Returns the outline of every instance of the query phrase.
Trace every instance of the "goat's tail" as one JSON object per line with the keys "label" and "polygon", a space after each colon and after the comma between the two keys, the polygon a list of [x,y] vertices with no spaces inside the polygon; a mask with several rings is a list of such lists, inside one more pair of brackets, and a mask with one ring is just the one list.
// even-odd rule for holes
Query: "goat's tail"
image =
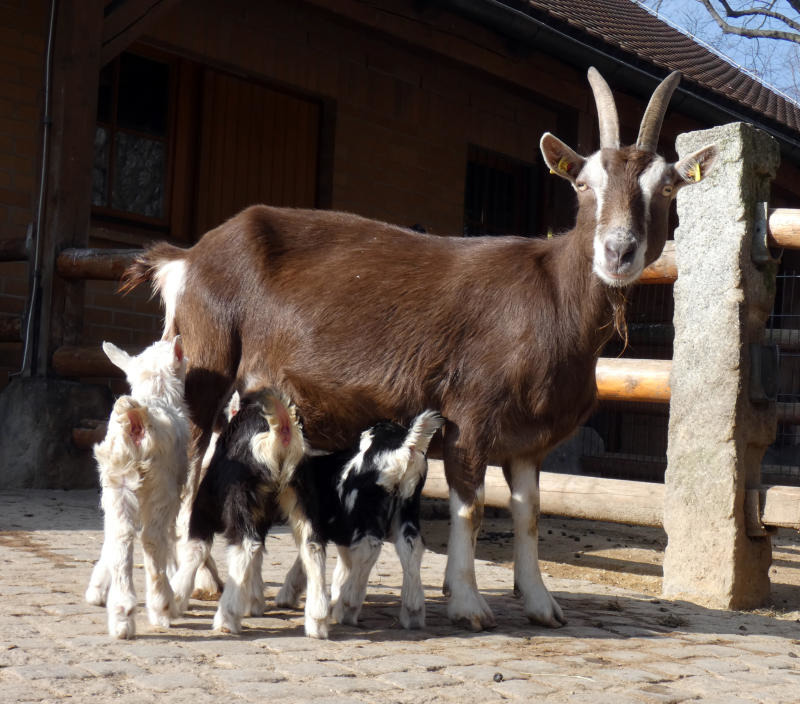
{"label": "goat's tail", "polygon": [[159,295],[165,310],[165,319],[162,339],[169,339],[180,333],[175,324],[175,313],[178,296],[183,289],[186,273],[186,265],[185,261],[187,250],[176,247],[164,241],[152,245],[139,254],[123,273],[118,290],[123,295],[128,293],[144,282],[150,282],[153,296]]}
{"label": "goat's tail", "polygon": [[385,486],[392,485],[393,489],[404,499],[410,498],[414,493],[418,485],[424,480],[427,469],[427,462],[425,457],[431,440],[436,431],[444,425],[445,419],[435,411],[427,410],[416,417],[411,425],[401,448],[394,453],[393,461],[388,463],[382,473],[381,483]]}

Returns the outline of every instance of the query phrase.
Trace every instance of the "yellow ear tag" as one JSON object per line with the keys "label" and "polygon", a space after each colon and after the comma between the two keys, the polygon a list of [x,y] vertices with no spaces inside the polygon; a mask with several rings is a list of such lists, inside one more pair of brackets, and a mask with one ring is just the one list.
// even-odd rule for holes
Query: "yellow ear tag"
{"label": "yellow ear tag", "polygon": [[698,161],[690,173],[690,176],[693,176],[695,182],[699,182],[702,177],[700,164]]}
{"label": "yellow ear tag", "polygon": [[[559,172],[567,173],[569,169],[570,164],[566,160],[566,159],[562,157],[557,164],[557,168]],[[552,169],[549,169],[550,174],[556,174],[557,172]]]}

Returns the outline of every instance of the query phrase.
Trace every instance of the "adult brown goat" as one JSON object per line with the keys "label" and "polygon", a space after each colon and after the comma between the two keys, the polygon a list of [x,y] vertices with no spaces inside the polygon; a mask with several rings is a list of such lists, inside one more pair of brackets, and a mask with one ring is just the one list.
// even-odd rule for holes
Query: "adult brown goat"
{"label": "adult brown goat", "polygon": [[[588,72],[598,109],[601,149],[585,159],[548,132],[540,142],[549,169],[572,183],[579,199],[576,228],[551,240],[516,237],[451,238],[427,235],[345,213],[252,206],[184,250],[163,243],[152,246],[127,271],[123,287],[131,288],[150,278],[166,305],[165,337],[181,334],[190,364],[186,382],[187,399],[201,456],[216,416],[234,384],[246,388],[254,382],[276,386],[295,401],[303,416],[306,435],[314,447],[335,449],[353,441],[361,431],[383,417],[405,422],[429,407],[439,410],[446,419],[442,450],[449,487],[452,524],[445,581],[450,593],[448,616],[476,630],[494,625],[494,616],[477,589],[474,566],[475,541],[482,513],[486,463],[501,464],[512,492],[511,507],[515,533],[514,577],[529,620],[551,627],[565,623],[561,610],[542,582],[538,562],[538,467],[547,452],[585,420],[596,401],[595,367],[599,351],[623,318],[625,291],[660,254],[668,234],[668,210],[678,188],[702,179],[713,166],[717,147],[710,145],[671,165],[655,153],[664,113],[680,76],[673,72],[655,91],[643,117],[636,145],[620,148],[617,111],[609,87],[595,69]],[[196,468],[189,486],[197,487],[200,472]]]}

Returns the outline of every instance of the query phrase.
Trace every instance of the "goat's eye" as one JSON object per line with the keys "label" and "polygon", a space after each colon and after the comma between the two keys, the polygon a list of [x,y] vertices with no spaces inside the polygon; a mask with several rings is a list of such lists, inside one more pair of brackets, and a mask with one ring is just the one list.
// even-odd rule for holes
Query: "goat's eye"
{"label": "goat's eye", "polygon": [[576,188],[577,190],[582,192],[587,190],[589,185],[585,182],[577,182],[576,184]]}
{"label": "goat's eye", "polygon": [[666,196],[670,196],[673,192],[674,189],[672,185],[667,185],[663,187],[662,191],[662,195]]}

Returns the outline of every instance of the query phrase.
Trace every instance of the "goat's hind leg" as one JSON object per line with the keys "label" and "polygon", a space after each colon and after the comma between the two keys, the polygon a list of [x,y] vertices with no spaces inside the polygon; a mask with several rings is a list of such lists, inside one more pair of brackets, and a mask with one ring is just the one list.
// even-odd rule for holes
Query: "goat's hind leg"
{"label": "goat's hind leg", "polygon": [[511,498],[510,505],[514,529],[514,568],[515,588],[523,600],[525,613],[529,620],[535,623],[550,627],[559,627],[567,623],[561,609],[544,584],[541,574],[538,559],[538,527],[540,508],[538,471],[534,462],[521,458],[515,458],[504,470],[511,489]]}
{"label": "goat's hind leg", "polygon": [[333,614],[335,619],[340,623],[356,626],[365,597],[370,573],[380,554],[383,540],[374,536],[368,535],[349,546],[349,553],[350,569],[340,590]]}
{"label": "goat's hind leg", "polygon": [[177,547],[178,553],[178,568],[171,580],[171,585],[173,592],[177,614],[180,615],[186,611],[195,585],[195,577],[198,570],[210,554],[213,536],[206,540],[194,538],[190,538],[179,543]]}
{"label": "goat's hind leg", "polygon": [[174,522],[173,516],[165,516],[165,520],[148,520],[143,524],[142,537],[146,583],[146,603],[150,625],[165,628],[169,628],[171,619],[179,614],[167,574],[168,563],[173,553],[172,533],[171,526]]}
{"label": "goat's hind leg", "polygon": [[111,557],[109,552],[113,549],[106,530],[100,556],[93,569],[85,594],[85,600],[90,604],[97,606],[105,606],[110,585],[111,577],[109,566]]}
{"label": "goat's hind leg", "polygon": [[249,536],[244,536],[240,542],[229,544],[228,553],[228,578],[214,618],[213,628],[224,633],[237,634],[241,632],[241,618],[250,611],[251,604],[251,582],[254,563],[261,564],[257,557],[263,549],[263,540]]}
{"label": "goat's hind leg", "polygon": [[281,588],[275,598],[276,607],[283,608],[297,609],[301,596],[306,588],[306,576],[300,555],[298,555],[289,571],[288,571]]}
{"label": "goat's hind leg", "polygon": [[121,639],[133,638],[135,634],[135,613],[137,602],[132,578],[133,562],[133,543],[135,538],[138,513],[138,504],[135,494],[130,490],[104,487],[102,500],[105,516],[104,520],[105,540],[103,552],[106,556],[109,583],[106,601],[109,634],[113,637]]}

